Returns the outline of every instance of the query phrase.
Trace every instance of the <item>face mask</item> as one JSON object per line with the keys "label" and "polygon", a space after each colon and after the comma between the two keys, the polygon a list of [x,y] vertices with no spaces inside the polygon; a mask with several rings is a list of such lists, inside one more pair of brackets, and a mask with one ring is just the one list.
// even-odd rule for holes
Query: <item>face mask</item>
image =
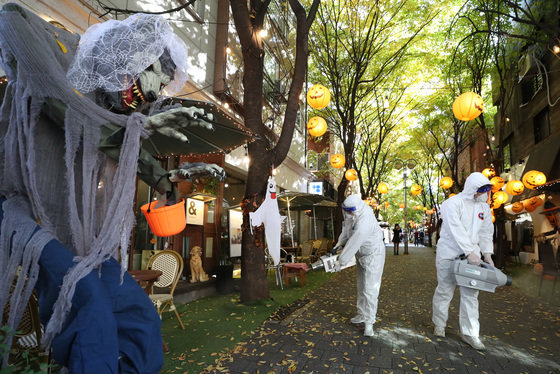
{"label": "face mask", "polygon": [[488,195],[489,194],[485,193],[479,196],[475,197],[475,201],[483,203],[486,203],[488,199]]}

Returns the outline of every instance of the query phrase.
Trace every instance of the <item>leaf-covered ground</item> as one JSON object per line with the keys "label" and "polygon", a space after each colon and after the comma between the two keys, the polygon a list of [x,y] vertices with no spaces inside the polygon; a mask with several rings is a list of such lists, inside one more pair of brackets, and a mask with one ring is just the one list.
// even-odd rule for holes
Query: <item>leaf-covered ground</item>
{"label": "leaf-covered ground", "polygon": [[[529,287],[519,288],[515,286],[516,279],[527,276],[538,286],[538,277],[525,268],[516,269],[513,287],[500,287],[496,293],[480,292],[480,311],[481,335],[488,349],[484,352],[478,352],[462,343],[458,334],[458,290],[450,308],[450,319],[445,340],[432,336],[431,302],[436,283],[433,248],[411,247],[409,256],[392,256],[392,250],[388,249],[380,295],[376,336],[372,338],[363,337],[362,327],[353,325],[348,321],[355,313],[355,268],[350,268],[334,276],[320,288],[300,297],[298,301],[275,305],[277,299],[258,306],[252,311],[234,302],[223,306],[218,302],[210,308],[222,311],[220,321],[204,319],[204,311],[197,310],[196,302],[189,304],[183,314],[190,322],[185,331],[171,330],[188,340],[197,342],[197,346],[177,357],[177,352],[166,354],[166,372],[186,373],[215,372],[246,373],[501,373],[560,373],[560,309],[556,301],[560,295],[560,286],[552,296],[551,290],[552,282],[544,283],[541,298]],[[193,349],[210,352],[204,357],[194,358]],[[293,290],[304,291],[297,287],[280,292],[280,296]],[[230,344],[239,338],[243,339],[239,344]]]}

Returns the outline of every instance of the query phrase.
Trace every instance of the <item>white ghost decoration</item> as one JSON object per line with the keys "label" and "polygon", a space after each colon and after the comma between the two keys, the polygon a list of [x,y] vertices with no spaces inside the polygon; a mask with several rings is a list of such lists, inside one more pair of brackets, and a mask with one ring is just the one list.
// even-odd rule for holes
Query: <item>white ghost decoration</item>
{"label": "white ghost decoration", "polygon": [[267,190],[264,202],[259,207],[255,212],[250,212],[249,217],[251,226],[259,226],[264,223],[265,235],[269,253],[272,257],[275,265],[279,265],[280,257],[281,231],[281,225],[286,216],[281,216],[279,212],[277,199],[276,198],[276,183],[274,178],[272,175],[268,180]]}

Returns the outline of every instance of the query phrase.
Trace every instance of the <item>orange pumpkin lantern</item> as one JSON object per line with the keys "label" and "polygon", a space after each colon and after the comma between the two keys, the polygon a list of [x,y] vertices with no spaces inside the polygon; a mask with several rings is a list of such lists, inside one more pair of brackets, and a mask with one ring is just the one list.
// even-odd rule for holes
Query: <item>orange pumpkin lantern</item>
{"label": "orange pumpkin lantern", "polygon": [[495,176],[495,170],[492,168],[484,168],[481,173],[486,176],[486,177],[490,179],[491,178]]}
{"label": "orange pumpkin lantern", "polygon": [[386,202],[384,203],[385,209],[389,207],[390,203],[389,205],[389,202]]}
{"label": "orange pumpkin lantern", "polygon": [[344,166],[345,164],[345,157],[343,154],[337,153],[335,154],[333,154],[330,158],[330,163],[333,168],[340,168]]}
{"label": "orange pumpkin lantern", "polygon": [[546,183],[546,178],[545,174],[539,171],[535,170],[532,170],[525,173],[522,178],[522,181],[525,187],[529,189],[534,190],[536,186],[537,187]]}
{"label": "orange pumpkin lantern", "polygon": [[440,181],[440,186],[444,189],[448,189],[452,187],[453,186],[453,182],[452,178],[448,177],[443,177]]}
{"label": "orange pumpkin lantern", "polygon": [[504,179],[498,176],[496,176],[490,179],[490,183],[492,184],[492,192],[494,192],[494,193],[500,190],[501,190],[505,183]]}
{"label": "orange pumpkin lantern", "polygon": [[358,172],[354,169],[349,169],[345,172],[345,176],[347,180],[352,181],[356,180],[358,176],[357,173]]}
{"label": "orange pumpkin lantern", "polygon": [[503,191],[498,191],[494,193],[494,197],[495,195],[497,200],[498,199],[502,205],[508,201],[509,197],[507,193]]}
{"label": "orange pumpkin lantern", "polygon": [[543,204],[543,203],[542,199],[536,196],[530,198],[523,201],[523,205],[526,211],[528,212],[532,212],[538,207]]}
{"label": "orange pumpkin lantern", "polygon": [[512,204],[511,209],[514,213],[519,213],[524,210],[523,202],[519,201]]}
{"label": "orange pumpkin lantern", "polygon": [[507,193],[503,191],[498,191],[492,195],[492,208],[495,209],[499,208],[499,207],[507,201],[509,197]]}
{"label": "orange pumpkin lantern", "polygon": [[462,121],[468,121],[472,120],[476,118],[482,113],[484,104],[481,96],[473,92],[466,92],[457,97],[453,103],[452,108],[454,114],[456,118]]}
{"label": "orange pumpkin lantern", "polygon": [[327,124],[324,118],[323,118],[319,116],[315,116],[311,118],[310,118],[307,124],[307,128],[310,135],[316,137],[322,136],[326,132],[327,128]]}
{"label": "orange pumpkin lantern", "polygon": [[410,191],[412,195],[416,196],[420,195],[422,191],[422,187],[420,185],[416,184],[415,184],[411,186],[411,190]]}
{"label": "orange pumpkin lantern", "polygon": [[511,195],[514,196],[521,194],[524,190],[524,185],[521,181],[517,180],[512,180],[507,182],[505,189],[506,192]]}
{"label": "orange pumpkin lantern", "polygon": [[399,208],[402,209],[404,209],[404,205],[402,202],[400,205],[399,203]]}
{"label": "orange pumpkin lantern", "polygon": [[382,194],[383,194],[387,193],[389,189],[387,184],[383,182],[381,182],[378,186],[378,192]]}
{"label": "orange pumpkin lantern", "polygon": [[307,93],[307,101],[310,106],[315,109],[319,109],[319,110],[324,108],[329,104],[331,96],[329,90],[324,86],[320,84],[316,84],[309,89]]}

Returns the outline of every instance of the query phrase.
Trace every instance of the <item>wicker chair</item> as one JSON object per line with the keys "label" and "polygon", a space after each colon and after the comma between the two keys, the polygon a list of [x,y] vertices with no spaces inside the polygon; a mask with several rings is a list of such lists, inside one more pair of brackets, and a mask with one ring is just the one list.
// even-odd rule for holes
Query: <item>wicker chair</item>
{"label": "wicker chair", "polygon": [[[37,364],[49,362],[49,355],[45,350],[40,347],[40,341],[42,337],[43,328],[39,318],[38,302],[36,294],[33,291],[26,306],[13,338],[8,363],[12,364],[28,357],[34,357],[38,358]],[[3,313],[2,325],[5,324],[10,306],[9,301],[5,306]]]}
{"label": "wicker chair", "polygon": [[300,250],[299,255],[296,256],[296,262],[303,262],[310,263],[313,261],[314,241],[312,240],[307,240],[301,244],[299,250]]}
{"label": "wicker chair", "polygon": [[151,257],[148,263],[148,269],[163,271],[159,279],[159,280],[154,283],[154,287],[168,289],[169,293],[153,293],[149,295],[150,298],[156,307],[161,318],[163,313],[167,308],[175,313],[181,327],[184,331],[184,326],[174,304],[173,295],[178,282],[183,270],[183,259],[177,252],[170,250],[163,250]]}

